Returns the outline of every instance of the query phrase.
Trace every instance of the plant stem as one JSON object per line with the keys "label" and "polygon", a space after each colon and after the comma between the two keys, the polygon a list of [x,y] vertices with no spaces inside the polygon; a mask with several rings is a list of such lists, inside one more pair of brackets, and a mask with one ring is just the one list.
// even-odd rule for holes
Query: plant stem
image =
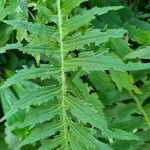
{"label": "plant stem", "polygon": [[64,138],[66,142],[65,143],[65,148],[67,149],[68,146],[66,145],[68,145],[67,140],[67,134],[66,136],[67,130],[66,119],[66,115],[65,100],[66,89],[65,80],[64,61],[64,56],[63,41],[63,36],[62,25],[63,23],[61,11],[61,5],[60,7],[61,1],[59,0],[57,0],[58,17],[59,31],[60,40],[60,44],[61,60],[61,71],[62,87],[62,105],[63,111],[62,109],[63,117],[64,128],[64,132],[63,135],[64,133]]}
{"label": "plant stem", "polygon": [[143,115],[148,126],[150,127],[150,121],[147,114],[143,108],[138,98],[136,97],[138,96],[134,96],[136,95],[132,92],[130,92],[130,94],[136,103],[138,108]]}

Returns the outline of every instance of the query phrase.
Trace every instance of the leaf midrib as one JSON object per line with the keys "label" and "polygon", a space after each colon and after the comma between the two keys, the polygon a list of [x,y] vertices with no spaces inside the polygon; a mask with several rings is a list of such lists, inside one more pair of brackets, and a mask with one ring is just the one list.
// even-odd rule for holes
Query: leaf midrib
{"label": "leaf midrib", "polygon": [[62,26],[63,22],[62,18],[61,5],[60,7],[61,1],[62,0],[57,0],[58,17],[58,19],[59,33],[60,45],[61,61],[61,71],[62,87],[62,108],[63,108],[62,112],[62,116],[64,127],[64,131],[63,131],[65,142],[65,147],[67,150],[67,134],[66,136],[67,130],[66,119],[66,115],[65,100],[65,96],[66,90],[65,79],[66,81],[65,77],[65,73],[64,62],[64,58],[65,54],[64,56],[63,40],[63,31]]}

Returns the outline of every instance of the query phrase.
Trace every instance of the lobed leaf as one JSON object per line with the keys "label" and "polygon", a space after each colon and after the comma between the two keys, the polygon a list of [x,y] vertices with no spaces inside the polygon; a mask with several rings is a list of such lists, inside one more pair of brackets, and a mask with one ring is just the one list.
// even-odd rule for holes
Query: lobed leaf
{"label": "lobed leaf", "polygon": [[[58,79],[57,77],[58,80],[59,76],[60,71],[59,67],[47,65],[41,65],[40,68],[37,68],[33,66],[30,68],[29,69],[27,68],[22,69],[18,71],[17,72],[15,75],[5,81],[5,82],[0,88],[6,88],[12,85],[26,80],[39,78],[44,79],[50,78],[52,75],[52,77],[56,77],[57,75]],[[51,76],[50,75],[51,73]]]}
{"label": "lobed leaf", "polygon": [[40,126],[32,130],[32,133],[28,136],[19,144],[18,149],[21,147],[30,143],[33,143],[39,140],[43,140],[45,138],[49,137],[53,135],[60,130],[62,130],[62,125],[64,125],[60,122],[58,123],[48,123]]}
{"label": "lobed leaf", "polygon": [[150,46],[147,46],[147,47],[134,51],[128,54],[123,58],[127,59],[137,59],[135,58],[144,59],[150,59]]}
{"label": "lobed leaf", "polygon": [[81,49],[86,45],[90,45],[88,44],[95,43],[97,45],[102,44],[100,43],[108,42],[109,38],[118,38],[123,37],[126,32],[126,30],[122,29],[112,29],[108,30],[105,32],[99,32],[101,31],[97,29],[94,29],[87,31],[85,35],[82,35],[74,36],[67,40],[64,40],[64,51],[67,52],[72,51],[76,49]]}
{"label": "lobed leaf", "polygon": [[14,124],[11,127],[10,125],[11,130],[17,127],[18,128],[23,128],[29,126],[33,127],[37,124],[41,124],[42,123],[50,120],[54,117],[59,114],[60,116],[60,112],[61,106],[59,105],[54,106],[46,105],[48,106],[43,105],[45,106],[40,106],[35,108],[31,108],[31,109],[26,115],[26,117],[24,121],[22,122],[18,122]]}
{"label": "lobed leaf", "polygon": [[41,34],[45,34],[45,35],[53,37],[56,36],[57,32],[57,30],[53,27],[48,26],[40,24],[36,24],[29,22],[17,20],[3,20],[3,22],[7,24],[15,27],[18,28],[24,29],[31,32],[31,33],[35,33],[40,35]]}
{"label": "lobed leaf", "polygon": [[67,101],[68,105],[71,112],[73,116],[77,117],[78,120],[86,124],[86,123],[90,123],[93,127],[96,127],[102,130],[105,130],[107,127],[107,123],[104,117],[100,114],[99,113],[92,104],[89,103],[78,99],[77,98],[69,97],[68,96]]}
{"label": "lobed leaf", "polygon": [[25,109],[32,105],[39,105],[45,102],[47,102],[54,99],[55,97],[60,96],[58,95],[62,92],[61,91],[60,87],[56,87],[50,86],[51,87],[46,87],[40,88],[32,93],[27,94],[27,95],[22,96],[20,100],[15,102],[15,103],[11,105],[10,109],[1,120],[2,121],[10,117],[14,114],[20,109]]}
{"label": "lobed leaf", "polygon": [[62,4],[61,8],[62,12],[62,16],[63,14],[64,16],[69,14],[74,8],[78,6],[83,2],[87,1],[89,0],[76,0],[72,1],[68,0],[64,0],[64,2]]}
{"label": "lobed leaf", "polygon": [[79,58],[69,59],[68,58],[65,62],[65,70],[68,71],[75,70],[79,68],[81,68],[86,71],[97,71],[101,70],[101,71],[105,70],[109,70],[113,69],[117,71],[130,71],[139,70],[150,69],[150,63],[134,63],[130,62],[126,64],[120,59],[115,57],[109,56],[100,55],[100,54],[95,55],[94,53],[88,52],[83,52]]}
{"label": "lobed leaf", "polygon": [[31,55],[35,57],[38,55],[43,54],[50,56],[57,57],[59,57],[59,53],[60,53],[58,48],[51,47],[50,45],[40,44],[42,45],[32,45],[34,44],[30,45],[32,44],[26,46],[22,46],[24,45],[17,43],[15,44],[7,44],[3,47],[0,48],[0,53],[4,53],[9,50],[18,49],[24,53],[30,54]]}
{"label": "lobed leaf", "polygon": [[106,13],[111,10],[118,10],[124,7],[120,6],[109,6],[107,7],[103,7],[101,8],[95,7],[89,10],[84,11],[82,15],[78,15],[72,18],[65,21],[63,25],[63,31],[66,36],[67,34],[72,32],[85,25],[94,19],[95,19],[95,15],[102,15]]}

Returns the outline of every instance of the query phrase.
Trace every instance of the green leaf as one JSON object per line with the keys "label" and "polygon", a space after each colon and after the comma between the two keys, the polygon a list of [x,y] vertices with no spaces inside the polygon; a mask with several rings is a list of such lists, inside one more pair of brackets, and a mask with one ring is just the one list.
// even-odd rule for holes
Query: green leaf
{"label": "green leaf", "polygon": [[[107,127],[107,123],[105,119],[94,107],[93,105],[92,107],[92,104],[86,102],[78,99],[77,98],[69,97],[68,96],[67,101],[68,105],[72,114],[73,115],[80,121],[86,124],[87,123],[93,124],[91,125],[94,127],[96,127],[100,129],[105,130]],[[100,116],[102,117],[99,117]]]}
{"label": "green leaf", "polygon": [[117,71],[125,71],[130,70],[128,71],[135,70],[139,70],[150,69],[150,63],[134,63],[130,62],[126,64],[120,59],[115,57],[110,56],[106,56],[99,54],[95,55],[94,53],[88,52],[83,52],[85,53],[81,53],[81,56],[77,58],[71,59],[67,59],[65,62],[65,70],[67,71],[76,70],[78,68],[82,68],[84,70],[89,72],[90,71],[109,70],[113,69]]}
{"label": "green leaf", "polygon": [[60,112],[61,106],[59,105],[54,106],[46,105],[48,106],[43,105],[45,106],[40,106],[35,108],[31,108],[31,109],[26,115],[26,117],[24,121],[22,122],[18,122],[14,124],[11,127],[10,125],[11,130],[17,127],[18,128],[23,128],[27,126],[29,126],[33,127],[37,124],[39,124],[50,120],[54,117],[59,114],[60,116]]}
{"label": "green leaf", "polygon": [[[3,46],[4,46],[4,45],[8,40],[10,37],[11,31],[12,33],[12,28],[7,26],[6,24],[2,23],[0,23],[0,40],[1,38],[0,43],[0,47]],[[1,49],[0,52],[1,54]]]}
{"label": "green leaf", "polygon": [[112,129],[112,131],[109,131],[105,134],[111,138],[115,138],[123,140],[131,141],[132,140],[140,140],[140,138],[136,135],[135,135],[132,133],[131,133],[117,129],[113,128],[115,129]]}
{"label": "green leaf", "polygon": [[17,101],[11,105],[10,109],[1,120],[2,121],[10,117],[14,114],[20,109],[25,109],[32,105],[39,105],[45,102],[47,102],[54,99],[55,97],[60,96],[58,95],[62,92],[61,91],[60,87],[56,87],[50,86],[51,87],[46,87],[40,88],[32,93],[32,92],[28,94],[23,96],[19,101]]}
{"label": "green leaf", "polygon": [[127,59],[137,59],[135,58],[144,59],[150,59],[150,46],[147,46],[147,47],[140,49],[139,49],[128,54],[123,58]]}
{"label": "green leaf", "polygon": [[84,143],[85,145],[85,149],[99,149],[108,150],[112,150],[111,147],[106,144],[103,143],[99,141],[95,138],[94,138],[92,134],[90,134],[90,132],[88,128],[85,128],[81,126],[77,125],[72,124],[74,125],[70,126],[72,127],[71,130],[71,132],[74,138],[75,137],[77,139],[81,139],[77,142]]}
{"label": "green leaf", "polygon": [[24,53],[26,53],[31,55],[35,57],[38,55],[43,54],[50,56],[57,57],[59,57],[59,53],[60,53],[58,48],[53,48],[49,45],[42,44],[40,45],[32,45],[34,44],[30,45],[32,44],[26,46],[22,46],[24,45],[17,43],[15,44],[6,44],[4,47],[0,48],[0,53],[4,53],[9,50],[18,49]]}
{"label": "green leaf", "polygon": [[70,19],[69,19],[65,22],[64,23],[63,27],[63,31],[65,34],[66,35],[71,32],[78,29],[79,28],[87,24],[94,19],[95,19],[95,15],[102,15],[106,13],[111,10],[117,10],[123,8],[122,6],[108,6],[110,7],[106,7],[100,8],[96,7],[89,10],[84,11],[82,15],[78,15]]}
{"label": "green leaf", "polygon": [[149,31],[150,33],[150,24],[144,21],[140,20],[136,18],[132,18],[130,21],[131,24],[136,26],[143,30]]}
{"label": "green leaf", "polygon": [[[103,117],[104,117],[103,111],[104,107],[104,106],[101,102],[97,94],[98,93],[94,93],[90,94],[90,91],[94,89],[93,88],[88,86],[88,84],[83,83],[83,80],[82,82],[81,77],[85,75],[85,72],[80,72],[73,78],[72,87],[70,84],[70,88],[69,91],[71,91],[76,96],[80,99],[87,101],[87,102],[92,104],[93,106],[94,104],[95,110],[96,108]],[[92,98],[92,102],[91,100]]]}
{"label": "green leaf", "polygon": [[72,1],[68,0],[64,0],[64,2],[63,2],[61,7],[62,11],[62,13],[64,16],[69,14],[74,8],[78,6],[83,2],[87,1],[89,0],[76,0]]}
{"label": "green leaf", "polygon": [[17,7],[17,0],[11,1],[7,1],[6,3],[6,0],[1,0],[0,3],[0,11],[1,9],[0,17],[0,21],[1,21],[8,15],[13,14],[15,10]]}
{"label": "green leaf", "polygon": [[146,31],[136,27],[137,26],[127,24],[126,26],[125,24],[125,28],[129,31],[129,36],[131,39],[132,40],[139,43],[140,44],[150,44],[150,32]]}
{"label": "green leaf", "polygon": [[53,27],[45,26],[47,25],[36,24],[29,22],[17,20],[3,20],[3,22],[7,24],[15,27],[18,28],[24,29],[31,32],[32,33],[41,34],[45,34],[45,35],[53,37],[56,36],[57,32],[57,30]]}
{"label": "green leaf", "polygon": [[[0,94],[2,106],[3,106],[3,110],[5,114],[9,111],[12,104],[18,101],[18,100],[14,94],[10,89],[2,89],[4,90],[0,90]],[[20,113],[16,113],[18,114],[14,114],[10,117],[12,118],[7,118],[7,122],[9,126],[10,125],[14,123],[19,119],[22,117]]]}
{"label": "green leaf", "polygon": [[115,40],[117,39],[112,39],[110,40],[111,44],[110,47],[122,58],[129,53],[133,51],[132,50],[122,38],[118,38],[120,39]]}
{"label": "green leaf", "polygon": [[60,122],[58,123],[49,123],[42,125],[41,126],[34,129],[33,129],[31,134],[28,135],[30,136],[28,136],[19,144],[18,148],[22,147],[24,145],[28,145],[26,144],[32,143],[39,140],[49,137],[53,135],[55,135],[56,132],[62,129],[62,123]]}
{"label": "green leaf", "polygon": [[28,0],[18,0],[18,3],[21,10],[26,16],[28,12],[27,3]]}
{"label": "green leaf", "polygon": [[42,146],[37,150],[44,150],[56,148],[58,145],[63,145],[64,141],[64,137],[60,136],[56,138],[51,140],[51,141],[48,139],[42,143]]}
{"label": "green leaf", "polygon": [[123,37],[124,33],[125,35],[126,30],[122,29],[112,29],[108,30],[105,32],[99,32],[101,31],[97,29],[94,29],[87,31],[88,32],[84,35],[79,35],[72,37],[69,39],[64,41],[64,49],[66,52],[71,51],[73,51],[75,49],[81,49],[86,45],[90,45],[88,44],[95,43],[97,45],[102,44],[100,43],[108,42],[109,38],[113,37],[114,38],[118,38]]}
{"label": "green leaf", "polygon": [[[48,65],[41,65],[41,67],[39,68],[37,68],[33,66],[30,68],[29,69],[27,68],[22,69],[18,71],[17,72],[15,75],[8,79],[6,81],[0,88],[6,88],[16,83],[20,83],[19,82],[31,79],[41,78],[42,79],[46,79],[51,77],[52,75],[53,77],[57,76],[58,77],[57,80],[59,77],[60,70],[59,67],[56,67]],[[50,75],[51,73],[51,76],[48,76]]]}
{"label": "green leaf", "polygon": [[123,88],[129,91],[135,90],[134,89],[134,82],[135,82],[132,75],[128,74],[127,72],[115,71],[111,70],[110,73],[110,77],[112,78],[112,82],[113,80],[116,84],[120,92],[121,91],[122,91]]}
{"label": "green leaf", "polygon": [[17,49],[22,46],[22,45],[18,43],[16,44],[7,44],[3,47],[0,48],[0,52],[1,54],[6,52],[8,50]]}
{"label": "green leaf", "polygon": [[[7,98],[6,101],[14,98],[4,91],[8,89],[18,98],[9,107],[1,121],[6,120],[6,124],[18,140],[19,146],[14,149],[40,149],[85,150],[111,150],[112,141],[114,143],[123,140],[129,141],[132,140],[139,140],[139,138],[133,134],[133,132],[142,133],[148,129],[149,121],[147,100],[148,96],[148,84],[145,86],[149,79],[148,72],[150,68],[150,63],[145,61],[137,60],[123,60],[125,55],[133,51],[127,44],[128,38],[127,31],[121,28],[126,21],[128,23],[123,26],[129,30],[129,36],[133,45],[133,49],[138,46],[147,47],[149,34],[147,27],[143,22],[136,28],[135,23],[131,23],[132,14],[129,8],[118,12],[113,11],[106,14],[109,10],[116,10],[120,9],[120,2],[113,0],[107,3],[112,5],[108,7],[101,7],[102,4],[106,4],[105,0],[98,3],[100,7],[93,7],[93,1],[81,0],[52,0],[50,1],[41,0],[33,2],[29,1],[23,1],[22,6],[19,6],[8,16],[4,15],[8,20],[3,21],[11,29],[9,25],[14,26],[17,31],[13,31],[11,35],[7,34],[7,38],[2,41],[2,47],[6,42],[10,44],[0,49],[0,53],[7,53],[0,55],[0,72],[3,78],[7,79],[0,88],[3,92],[2,96]],[[9,124],[8,120],[21,111],[25,112],[22,117]],[[17,71],[15,75],[8,75],[8,68],[14,71],[19,68],[22,64],[26,67]],[[5,52],[11,49],[17,49],[22,52],[32,55],[33,57],[29,57],[17,51]],[[25,12],[29,6],[29,16],[24,16],[18,8],[19,7]],[[143,92],[145,96],[136,96],[135,93],[139,94],[135,83]],[[8,6],[9,2],[5,0],[1,3],[3,8]],[[139,108],[129,107],[132,102],[133,105],[133,99]],[[39,65],[31,66],[35,63],[34,56]],[[7,65],[9,57],[11,60],[11,65]],[[18,60],[14,66],[14,56]],[[142,108],[141,104],[145,105],[146,111]],[[135,44],[136,41],[139,44],[144,44],[144,46]],[[144,38],[138,35],[144,34]],[[140,141],[140,145],[146,141]],[[20,44],[11,44],[15,42]],[[119,6],[112,6],[115,4]],[[127,82],[120,82],[123,80]],[[126,71],[132,71],[127,73]]]}
{"label": "green leaf", "polygon": [[54,21],[57,20],[57,16],[53,15],[52,11],[48,8],[46,7],[48,6],[38,5],[37,8],[38,12],[37,12],[35,20],[37,21],[35,22],[46,24],[50,21],[56,22]]}

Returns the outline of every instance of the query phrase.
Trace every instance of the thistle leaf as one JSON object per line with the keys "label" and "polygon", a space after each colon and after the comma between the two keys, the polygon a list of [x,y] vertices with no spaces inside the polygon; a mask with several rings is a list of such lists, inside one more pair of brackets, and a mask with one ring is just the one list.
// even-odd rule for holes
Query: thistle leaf
{"label": "thistle leaf", "polygon": [[117,71],[124,71],[139,70],[150,69],[150,63],[134,63],[130,62],[126,64],[119,58],[114,57],[110,56],[106,56],[98,54],[96,54],[89,52],[83,52],[85,53],[81,53],[81,56],[77,58],[71,59],[67,59],[65,62],[65,70],[67,71],[76,70],[77,68],[81,68],[86,71],[97,71],[101,70],[101,71],[105,70],[109,70],[113,69]]}
{"label": "thistle leaf", "polygon": [[67,34],[72,32],[72,31],[76,30],[81,27],[85,25],[94,19],[95,19],[95,15],[102,15],[106,13],[111,10],[118,10],[124,7],[120,6],[108,6],[110,7],[106,7],[100,8],[96,7],[89,10],[83,11],[85,12],[81,15],[79,15],[67,20],[64,24],[63,29],[64,34],[67,35]]}
{"label": "thistle leaf", "polygon": [[147,46],[147,47],[134,51],[128,54],[123,58],[127,59],[137,59],[135,58],[144,59],[150,59],[150,46]]}
{"label": "thistle leaf", "polygon": [[17,20],[3,20],[3,22],[7,24],[15,27],[18,28],[24,29],[31,32],[32,33],[40,34],[44,34],[48,36],[54,37],[55,34],[57,34],[57,30],[55,28],[44,25],[36,24],[30,23],[32,22],[28,22]]}
{"label": "thistle leaf", "polygon": [[[27,68],[22,69],[18,71],[17,72],[15,75],[8,79],[6,81],[0,88],[6,88],[16,83],[27,80],[32,79],[40,78],[42,79],[46,79],[51,77],[52,75],[53,77],[57,76],[58,77],[57,80],[59,77],[59,71],[60,73],[59,67],[57,67],[46,65],[41,65],[41,67],[39,68],[34,67],[34,66],[29,69]],[[50,75],[51,73],[51,76],[48,76]]]}
{"label": "thistle leaf", "polygon": [[45,102],[47,102],[54,99],[56,97],[61,93],[61,91],[60,87],[55,87],[51,86],[53,87],[48,87],[40,88],[36,91],[32,92],[34,93],[29,93],[28,95],[24,95],[20,100],[20,101],[15,102],[11,107],[10,109],[6,114],[1,120],[2,121],[10,117],[14,114],[20,109],[25,109],[32,105],[39,105]]}
{"label": "thistle leaf", "polygon": [[101,31],[97,29],[93,29],[88,31],[87,32],[85,35],[81,35],[72,37],[69,39],[64,41],[64,49],[66,52],[73,51],[75,49],[81,49],[86,45],[90,45],[88,44],[95,43],[97,45],[101,44],[102,43],[106,42],[110,39],[108,38],[118,38],[123,37],[126,32],[126,30],[122,29],[111,29],[105,32],[99,32]]}

